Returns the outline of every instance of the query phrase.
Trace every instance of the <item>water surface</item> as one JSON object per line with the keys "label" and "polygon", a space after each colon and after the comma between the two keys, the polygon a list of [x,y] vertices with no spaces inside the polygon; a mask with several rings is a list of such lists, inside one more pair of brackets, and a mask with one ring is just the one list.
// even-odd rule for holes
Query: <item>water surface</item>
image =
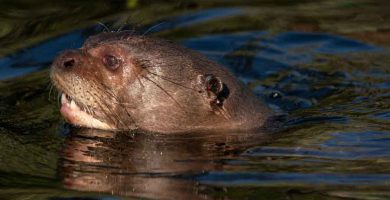
{"label": "water surface", "polygon": [[[88,1],[77,3],[65,1],[54,4],[43,1],[6,2],[1,5],[0,22],[0,199],[130,199],[134,198],[171,199],[388,199],[390,182],[390,95],[389,16],[387,12],[390,6],[387,1],[353,1],[345,0],[299,1],[256,1],[246,4],[235,1],[177,1],[173,2],[115,1]],[[278,114],[288,114],[283,128],[276,132],[216,134],[154,135],[133,132],[119,133],[73,128],[63,122],[59,114],[56,93],[50,90],[48,68],[55,55],[68,48],[78,48],[88,36],[104,31],[120,30],[132,30],[144,34],[168,38],[200,52],[225,66],[244,82]]]}

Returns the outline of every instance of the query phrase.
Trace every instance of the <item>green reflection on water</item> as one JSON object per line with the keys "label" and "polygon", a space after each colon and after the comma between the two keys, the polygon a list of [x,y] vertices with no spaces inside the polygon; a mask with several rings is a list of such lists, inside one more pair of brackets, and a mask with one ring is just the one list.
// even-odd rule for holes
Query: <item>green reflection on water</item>
{"label": "green reflection on water", "polygon": [[[390,42],[390,19],[388,13],[390,6],[389,2],[384,0],[366,0],[278,1],[252,1],[248,3],[240,1],[143,1],[131,0],[115,3],[108,1],[57,1],[56,4],[43,0],[18,2],[4,1],[0,5],[0,55],[5,55],[41,42],[63,33],[116,19],[115,26],[120,27],[124,22],[141,26],[151,24],[177,16],[216,7],[234,7],[242,9],[242,13],[217,19],[212,19],[186,27],[168,29],[155,35],[176,40],[211,34],[254,30],[267,30],[270,35],[286,31],[326,32],[343,35],[389,48]],[[0,186],[7,189],[0,189],[0,198],[19,199],[44,199],[55,196],[67,197],[82,194],[62,190],[57,175],[57,163],[64,138],[56,133],[61,122],[54,96],[49,100],[48,72],[45,70],[18,78],[0,82]],[[389,88],[362,87],[346,87],[338,90],[338,92],[323,99],[317,99],[315,105],[307,109],[297,110],[290,114],[299,116],[341,115],[351,120],[346,124],[320,124],[303,126],[286,133],[285,137],[272,142],[272,146],[287,146],[314,147],[331,138],[330,133],[361,131],[389,131],[388,121],[370,117],[371,114],[390,109],[389,96]],[[372,54],[364,54],[341,58],[337,56],[319,55],[317,61],[299,68],[311,68],[331,74],[339,70],[353,75],[346,82],[342,79],[325,80],[314,83],[312,87],[321,87],[331,84],[363,83],[370,85],[386,82],[389,76],[365,76],[354,72],[367,73],[376,69],[388,75],[390,63],[388,55]],[[273,189],[248,189],[232,188],[223,191],[206,188],[206,194],[216,197],[228,197],[239,199],[244,197],[255,198],[260,196],[264,198],[282,199],[291,194],[303,199],[329,199],[321,193],[330,194],[334,198],[359,196],[364,199],[389,197],[388,193],[381,191],[356,193],[347,191],[334,190],[327,192],[320,190],[315,192],[309,191],[289,192],[291,188]],[[258,170],[309,172],[360,172],[389,173],[388,158],[364,161],[359,160],[346,162],[338,161],[334,163],[299,165],[294,169],[289,166],[279,165],[275,167],[261,161],[257,165]],[[255,84],[272,86],[291,72],[285,71],[274,77],[270,77]],[[370,99],[359,103],[349,103],[360,96]],[[283,163],[289,159],[274,159],[273,163]],[[250,54],[254,52],[243,52]]]}

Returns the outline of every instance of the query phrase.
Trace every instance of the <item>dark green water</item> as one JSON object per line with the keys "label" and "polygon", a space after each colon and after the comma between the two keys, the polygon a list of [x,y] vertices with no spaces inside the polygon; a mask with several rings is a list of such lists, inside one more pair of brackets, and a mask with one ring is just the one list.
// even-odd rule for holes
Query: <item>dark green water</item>
{"label": "dark green water", "polygon": [[[5,1],[0,6],[0,199],[125,199],[140,198],[165,199],[390,199],[390,173],[390,26],[390,2],[383,0],[369,0],[267,1],[161,1],[55,1]],[[223,64],[250,87],[278,113],[288,113],[289,118],[285,128],[274,134],[220,134],[175,136],[147,135],[139,133],[115,133],[84,129],[74,129],[64,124],[59,113],[56,92],[51,90],[48,69],[54,56],[64,49],[79,47],[87,37],[106,29],[98,23],[104,23],[110,31],[129,30],[170,39],[196,50]]]}

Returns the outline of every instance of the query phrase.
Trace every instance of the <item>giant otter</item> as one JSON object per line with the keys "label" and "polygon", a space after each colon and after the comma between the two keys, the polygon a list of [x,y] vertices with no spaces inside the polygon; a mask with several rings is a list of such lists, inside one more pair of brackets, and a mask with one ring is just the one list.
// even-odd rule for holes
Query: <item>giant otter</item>
{"label": "giant otter", "polygon": [[54,61],[51,68],[51,80],[61,94],[61,112],[67,122],[77,126],[109,130],[129,130],[138,129],[146,131],[162,133],[170,133],[204,131],[243,131],[261,128],[273,112],[255,96],[249,89],[222,66],[210,60],[198,53],[169,41],[143,36],[135,35],[129,32],[108,32],[89,37],[80,49],[70,50],[61,53]]}

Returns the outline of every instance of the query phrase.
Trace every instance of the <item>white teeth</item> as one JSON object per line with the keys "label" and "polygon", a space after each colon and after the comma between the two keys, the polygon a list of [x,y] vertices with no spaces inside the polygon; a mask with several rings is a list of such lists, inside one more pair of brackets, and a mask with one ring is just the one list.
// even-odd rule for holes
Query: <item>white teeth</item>
{"label": "white teeth", "polygon": [[63,93],[62,92],[61,99],[61,104],[63,104],[67,103],[66,95]]}
{"label": "white teeth", "polygon": [[76,109],[77,107],[77,106],[73,99],[72,98],[70,105],[71,110],[72,109]]}
{"label": "white teeth", "polygon": [[61,96],[61,104],[65,104],[73,110],[80,110],[86,112],[86,108],[84,107],[78,107],[80,106],[76,104],[76,103],[71,97],[64,93],[62,93]]}

